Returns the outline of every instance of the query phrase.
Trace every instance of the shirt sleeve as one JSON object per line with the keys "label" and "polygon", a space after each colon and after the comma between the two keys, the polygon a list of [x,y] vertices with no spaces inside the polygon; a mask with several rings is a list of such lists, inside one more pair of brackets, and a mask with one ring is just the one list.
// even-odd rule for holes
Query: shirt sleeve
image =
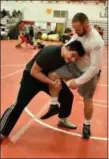
{"label": "shirt sleeve", "polygon": [[98,44],[94,45],[90,53],[90,63],[91,63],[89,67],[85,73],[75,80],[75,81],[77,85],[81,85],[87,82],[91,79],[98,73],[101,68],[102,59],[102,55],[104,46],[104,44],[99,45],[101,44]]}
{"label": "shirt sleeve", "polygon": [[43,69],[41,70],[45,70],[49,69],[50,65],[51,63],[52,65],[52,63],[55,59],[54,58],[54,54],[53,53],[54,49],[52,52],[47,48],[45,48],[41,51],[43,52],[40,52],[38,56],[36,56],[35,62]]}
{"label": "shirt sleeve", "polygon": [[[36,57],[35,62],[43,69],[41,70],[48,69],[49,62],[48,59],[48,52],[45,56],[45,53],[42,53]],[[51,58],[51,56],[49,56],[49,61]]]}

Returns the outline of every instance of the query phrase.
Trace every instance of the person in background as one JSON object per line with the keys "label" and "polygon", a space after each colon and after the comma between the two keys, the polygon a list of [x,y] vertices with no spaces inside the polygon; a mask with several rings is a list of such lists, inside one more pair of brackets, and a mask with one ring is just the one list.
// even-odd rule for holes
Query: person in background
{"label": "person in background", "polygon": [[20,33],[19,37],[18,38],[18,44],[14,47],[19,48],[21,48],[21,46],[24,42],[27,48],[28,40],[28,36],[24,33]]}
{"label": "person in background", "polygon": [[15,10],[13,10],[12,15],[14,17],[16,17],[17,11]]}
{"label": "person in background", "polygon": [[99,26],[98,25],[94,25],[94,28],[98,31],[102,38],[103,40],[103,36],[104,34],[103,29]]}
{"label": "person in background", "polygon": [[71,36],[72,30],[70,28],[66,28],[64,34],[61,36],[60,41],[64,44],[68,42],[71,38]]}
{"label": "person in background", "polygon": [[75,33],[75,30],[73,29],[72,28],[70,36],[72,37]]}
{"label": "person in background", "polygon": [[29,29],[29,33],[28,34],[30,43],[33,43],[34,31],[34,29],[32,25],[30,25]]}
{"label": "person in background", "polygon": [[36,40],[34,40],[33,47],[34,45],[34,49],[41,49],[46,45],[44,45],[42,40],[38,39]]}
{"label": "person in background", "polygon": [[24,24],[24,22],[21,22],[18,27],[19,27],[19,32],[23,32],[26,33],[26,28]]}
{"label": "person in background", "polygon": [[46,34],[48,34],[49,35],[58,33],[56,31],[56,30],[52,30]]}
{"label": "person in background", "polygon": [[7,15],[7,11],[4,9],[1,11],[2,17],[5,17]]}

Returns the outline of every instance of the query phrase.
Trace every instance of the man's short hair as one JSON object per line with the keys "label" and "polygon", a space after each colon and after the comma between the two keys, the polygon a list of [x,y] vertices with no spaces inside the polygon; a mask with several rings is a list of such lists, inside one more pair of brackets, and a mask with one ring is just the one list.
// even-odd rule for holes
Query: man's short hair
{"label": "man's short hair", "polygon": [[82,13],[79,13],[75,14],[72,20],[72,22],[76,22],[85,23],[89,23],[89,20],[86,14]]}
{"label": "man's short hair", "polygon": [[78,55],[82,57],[84,56],[85,52],[84,48],[81,42],[76,40],[72,42],[71,42],[65,46],[70,48],[69,49],[73,51],[77,51]]}

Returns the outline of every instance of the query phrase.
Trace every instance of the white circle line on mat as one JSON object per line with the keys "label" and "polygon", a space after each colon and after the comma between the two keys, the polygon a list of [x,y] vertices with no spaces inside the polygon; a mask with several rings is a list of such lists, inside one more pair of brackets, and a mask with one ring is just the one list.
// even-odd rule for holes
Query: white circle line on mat
{"label": "white circle line on mat", "polygon": [[[78,133],[71,132],[64,130],[60,129],[56,127],[43,122],[41,120],[37,119],[37,117],[27,108],[24,110],[26,111],[28,115],[32,117],[34,121],[40,124],[53,130],[56,131],[71,135],[75,136],[82,137],[82,135]],[[96,140],[100,140],[105,141],[109,140],[105,137],[101,137],[91,136],[90,138]]]}

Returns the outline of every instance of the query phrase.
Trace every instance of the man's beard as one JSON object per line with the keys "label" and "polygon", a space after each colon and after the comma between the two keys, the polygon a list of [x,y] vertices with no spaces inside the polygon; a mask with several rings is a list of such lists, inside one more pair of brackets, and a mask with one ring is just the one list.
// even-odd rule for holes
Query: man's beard
{"label": "man's beard", "polygon": [[83,31],[80,35],[79,33],[78,36],[83,37],[87,32],[84,28]]}

